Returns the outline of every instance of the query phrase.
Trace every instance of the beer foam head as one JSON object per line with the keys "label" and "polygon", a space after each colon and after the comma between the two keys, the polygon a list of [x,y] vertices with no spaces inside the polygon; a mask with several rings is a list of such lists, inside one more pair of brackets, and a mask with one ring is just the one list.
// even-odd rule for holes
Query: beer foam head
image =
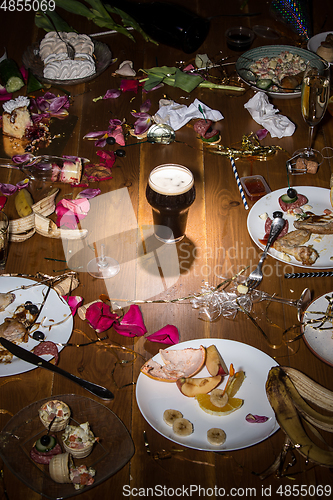
{"label": "beer foam head", "polygon": [[193,175],[189,169],[180,165],[172,164],[166,164],[157,167],[150,173],[149,180],[149,184],[152,189],[160,194],[169,195],[178,195],[187,192],[194,184]]}

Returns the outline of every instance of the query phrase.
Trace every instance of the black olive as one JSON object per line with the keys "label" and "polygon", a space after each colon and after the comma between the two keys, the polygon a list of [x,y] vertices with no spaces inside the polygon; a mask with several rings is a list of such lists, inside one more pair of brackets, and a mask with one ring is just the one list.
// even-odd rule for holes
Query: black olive
{"label": "black olive", "polygon": [[40,441],[41,445],[47,447],[50,443],[51,439],[49,435],[43,435],[40,439]]}
{"label": "black olive", "polygon": [[34,304],[25,304],[25,308],[32,314],[37,314],[39,311],[38,307]]}
{"label": "black olive", "polygon": [[121,149],[117,149],[115,152],[115,154],[119,157],[125,157],[126,155],[126,154],[125,150]]}
{"label": "black olive", "polygon": [[114,137],[107,137],[106,139],[106,143],[109,145],[114,145],[115,143],[116,142]]}
{"label": "black olive", "polygon": [[34,340],[40,341],[44,340],[45,336],[43,332],[36,330],[38,331],[33,332],[32,336]]}
{"label": "black olive", "polygon": [[33,303],[30,301],[26,301],[25,304],[25,306],[30,305]]}
{"label": "black olive", "polygon": [[291,199],[297,198],[297,191],[295,189],[291,188],[290,187],[287,191],[287,196]]}

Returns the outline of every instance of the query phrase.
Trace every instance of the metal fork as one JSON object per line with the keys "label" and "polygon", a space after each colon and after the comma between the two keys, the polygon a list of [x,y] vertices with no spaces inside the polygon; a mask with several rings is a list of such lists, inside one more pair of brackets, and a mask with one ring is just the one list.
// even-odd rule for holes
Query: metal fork
{"label": "metal fork", "polygon": [[282,212],[277,211],[273,213],[273,219],[267,243],[256,269],[251,272],[248,278],[245,283],[249,290],[255,289],[261,282],[263,278],[262,267],[263,263],[267,256],[268,251],[272,244],[275,240],[285,225],[285,221],[282,217]]}

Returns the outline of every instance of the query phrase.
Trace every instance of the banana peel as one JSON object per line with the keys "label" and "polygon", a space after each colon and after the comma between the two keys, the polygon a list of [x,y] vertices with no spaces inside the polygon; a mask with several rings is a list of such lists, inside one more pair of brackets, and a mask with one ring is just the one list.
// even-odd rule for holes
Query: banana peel
{"label": "banana peel", "polygon": [[[301,419],[309,410],[306,402],[301,400],[298,392],[295,388],[281,366],[275,366],[270,371],[266,383],[266,393],[269,401],[276,415],[277,420],[281,428],[289,438],[294,448],[308,460],[316,464],[326,467],[333,467],[333,451],[326,450],[318,446],[307,433],[302,423]],[[319,413],[313,410],[312,417],[316,420],[320,420]],[[327,417],[326,425],[333,424],[333,417]],[[301,412],[297,409],[296,403],[301,407]],[[297,400],[295,405],[293,397]]]}

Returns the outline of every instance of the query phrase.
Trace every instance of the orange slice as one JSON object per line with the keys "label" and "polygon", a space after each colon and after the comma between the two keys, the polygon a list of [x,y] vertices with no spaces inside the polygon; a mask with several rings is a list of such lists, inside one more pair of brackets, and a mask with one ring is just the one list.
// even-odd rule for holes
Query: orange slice
{"label": "orange slice", "polygon": [[228,402],[225,406],[221,408],[216,406],[211,403],[209,394],[200,394],[194,397],[198,402],[201,409],[207,413],[217,416],[223,416],[228,415],[240,408],[243,404],[243,400],[238,398],[229,398]]}

